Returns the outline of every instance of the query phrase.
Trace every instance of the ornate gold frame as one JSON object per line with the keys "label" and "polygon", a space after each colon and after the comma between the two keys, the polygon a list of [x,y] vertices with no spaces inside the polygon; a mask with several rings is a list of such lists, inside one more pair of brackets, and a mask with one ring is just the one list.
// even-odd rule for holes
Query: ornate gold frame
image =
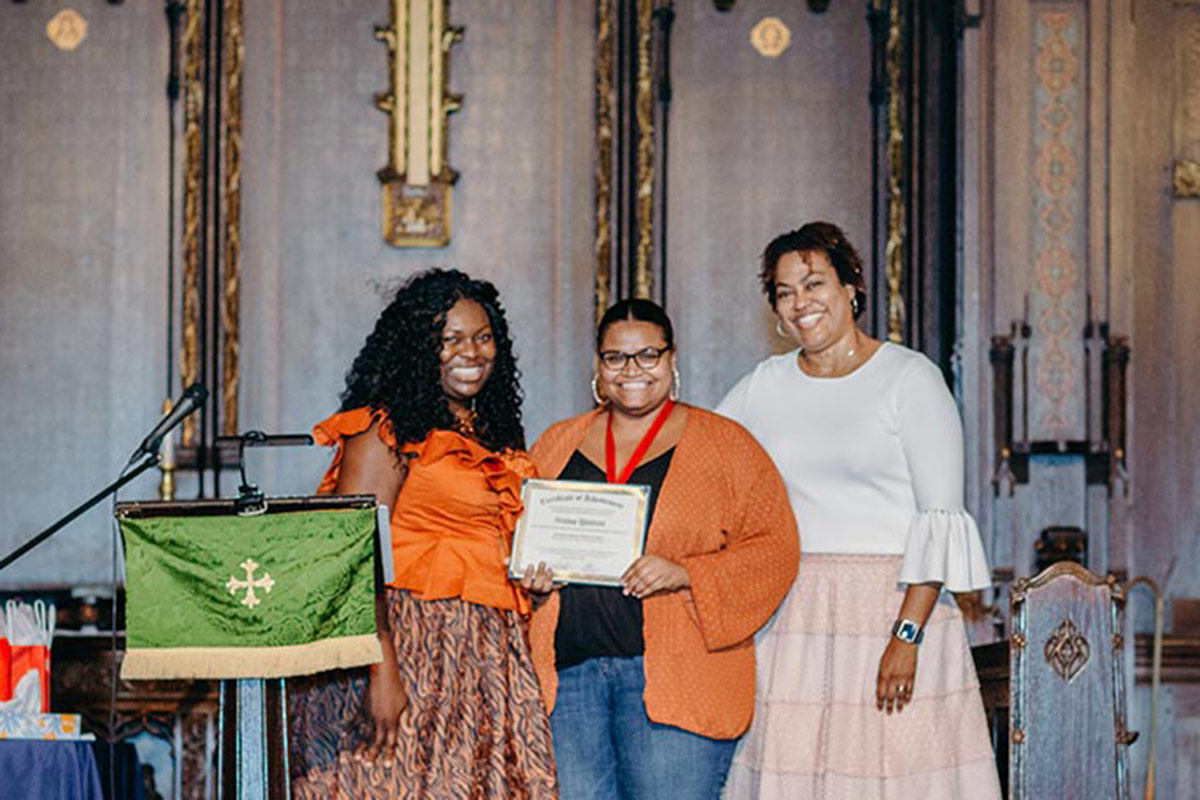
{"label": "ornate gold frame", "polygon": [[904,50],[902,0],[889,0],[888,33],[885,49],[885,65],[888,83],[887,128],[886,156],[887,164],[887,235],[885,247],[885,271],[888,293],[887,316],[887,336],[890,341],[899,343],[903,342],[903,330],[906,308],[903,290],[906,210],[903,192],[903,179],[905,160],[903,70],[905,54]]}
{"label": "ornate gold frame", "polygon": [[[200,244],[203,233],[200,228],[201,209],[204,201],[201,181],[203,169],[202,122],[205,100],[203,80],[204,50],[204,27],[203,0],[186,0],[184,28],[182,33],[184,118],[183,123],[184,152],[183,167],[183,225],[181,239],[182,277],[180,378],[182,385],[189,386],[199,378],[200,274],[202,269]],[[180,442],[185,447],[196,445],[196,418],[193,414],[184,420]]]}
{"label": "ornate gold frame", "polygon": [[651,264],[653,255],[655,126],[654,122],[652,57],[651,48],[653,25],[654,0],[637,0],[637,69],[635,110],[638,132],[636,155],[637,185],[637,241],[634,284],[634,295],[640,298],[651,298],[653,289],[653,276]]}
{"label": "ornate gold frame", "polygon": [[[654,288],[653,258],[654,248],[656,130],[654,88],[654,62],[655,0],[596,0],[595,109],[596,124],[595,143],[595,303],[597,321],[611,302],[614,267],[628,282],[632,297],[651,298]],[[622,154],[614,154],[614,132],[618,126],[629,129],[633,144],[629,163]],[[629,47],[635,58],[619,63],[615,52]],[[614,253],[614,238],[633,243],[632,251],[623,248]],[[626,81],[632,81],[632,97],[618,93],[618,83],[624,87]],[[627,228],[614,233],[614,208],[616,217]],[[625,44],[617,41],[631,35],[633,40]],[[631,21],[633,30],[622,27]],[[617,197],[618,185],[623,193]]]}
{"label": "ornate gold frame", "polygon": [[612,222],[611,213],[613,174],[613,131],[616,113],[616,101],[614,84],[615,64],[613,49],[613,22],[614,0],[597,0],[596,33],[596,92],[595,103],[596,125],[595,141],[596,153],[595,180],[595,231],[594,250],[595,260],[595,317],[597,324],[609,305],[610,295],[612,252]]}
{"label": "ornate gold frame", "polygon": [[447,163],[447,117],[461,107],[462,97],[448,91],[449,51],[452,45],[463,40],[463,28],[448,25],[449,0],[391,0],[391,25],[376,27],[376,38],[388,45],[390,89],[375,96],[376,107],[389,115],[389,162],[377,173],[381,183],[383,239],[395,247],[438,247],[447,245],[451,239],[452,187],[459,175]]}
{"label": "ornate gold frame", "polygon": [[1173,177],[1173,189],[1175,198],[1185,199],[1200,198],[1200,161],[1188,159],[1181,159],[1175,163]]}
{"label": "ornate gold frame", "polygon": [[225,79],[222,83],[224,94],[224,210],[224,252],[220,307],[222,346],[221,422],[223,435],[236,435],[238,431],[238,411],[240,348],[240,286],[241,224],[242,84],[244,53],[243,0],[225,0],[224,19],[224,48],[226,59],[223,65]]}

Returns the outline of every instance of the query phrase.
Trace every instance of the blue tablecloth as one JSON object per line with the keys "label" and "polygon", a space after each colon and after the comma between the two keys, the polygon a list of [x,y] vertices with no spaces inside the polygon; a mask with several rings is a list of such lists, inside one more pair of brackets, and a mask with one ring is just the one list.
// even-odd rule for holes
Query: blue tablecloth
{"label": "blue tablecloth", "polygon": [[3,798],[49,800],[101,800],[103,795],[96,763],[91,743],[78,741],[0,740],[0,794]]}

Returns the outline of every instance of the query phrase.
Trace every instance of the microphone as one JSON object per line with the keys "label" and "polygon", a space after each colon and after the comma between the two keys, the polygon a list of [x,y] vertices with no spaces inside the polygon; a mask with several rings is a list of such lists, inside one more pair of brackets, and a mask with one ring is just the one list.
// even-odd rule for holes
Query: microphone
{"label": "microphone", "polygon": [[131,462],[141,456],[156,453],[163,438],[186,418],[202,406],[208,395],[207,389],[201,383],[194,383],[187,388],[168,414],[163,417],[139,446],[132,457]]}

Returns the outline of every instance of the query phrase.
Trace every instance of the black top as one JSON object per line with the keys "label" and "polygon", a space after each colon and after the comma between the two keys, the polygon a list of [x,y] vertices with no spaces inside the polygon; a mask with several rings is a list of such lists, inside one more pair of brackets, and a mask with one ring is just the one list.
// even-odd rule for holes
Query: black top
{"label": "black top", "polygon": [[[623,594],[620,587],[581,585],[566,585],[560,592],[560,612],[555,637],[556,667],[561,670],[594,657],[621,657],[638,656],[644,653],[642,604],[640,600]],[[668,470],[675,448],[671,448],[652,460],[639,465],[630,477],[628,483],[650,486],[647,525],[652,521],[659,492]],[[606,482],[605,472],[576,450],[557,478],[602,483]]]}

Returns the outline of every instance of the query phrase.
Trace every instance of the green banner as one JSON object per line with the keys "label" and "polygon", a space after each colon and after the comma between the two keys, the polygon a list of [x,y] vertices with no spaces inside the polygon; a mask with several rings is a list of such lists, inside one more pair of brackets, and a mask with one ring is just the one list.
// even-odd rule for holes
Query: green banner
{"label": "green banner", "polygon": [[380,659],[375,620],[374,538],[376,521],[373,508],[275,513],[258,516],[181,516],[120,519],[125,544],[127,653],[122,668],[123,678],[229,678],[280,677],[373,663]]}

